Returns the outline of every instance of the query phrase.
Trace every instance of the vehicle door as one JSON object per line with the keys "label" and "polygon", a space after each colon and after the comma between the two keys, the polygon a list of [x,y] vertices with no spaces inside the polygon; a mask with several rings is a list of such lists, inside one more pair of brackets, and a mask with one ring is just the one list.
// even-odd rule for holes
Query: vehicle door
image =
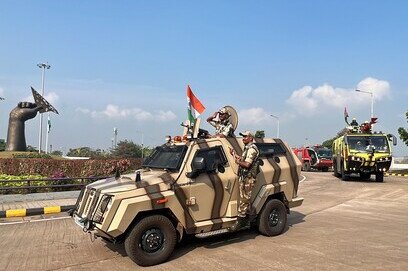
{"label": "vehicle door", "polygon": [[[220,141],[213,141],[203,144],[196,144],[194,154],[190,164],[185,165],[191,172],[187,174],[190,178],[189,185],[184,187],[189,197],[190,201],[188,205],[190,213],[195,221],[203,221],[228,216],[236,216],[237,212],[237,208],[236,201],[238,196],[235,188],[238,178],[231,165],[231,161],[229,161],[225,150]],[[234,207],[229,204],[231,200],[235,201]]]}

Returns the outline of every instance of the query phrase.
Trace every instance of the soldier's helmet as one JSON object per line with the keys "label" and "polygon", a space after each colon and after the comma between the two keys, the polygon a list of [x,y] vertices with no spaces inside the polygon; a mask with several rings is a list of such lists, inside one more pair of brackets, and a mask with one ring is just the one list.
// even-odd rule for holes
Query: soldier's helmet
{"label": "soldier's helmet", "polygon": [[253,138],[254,137],[252,133],[250,133],[252,132],[248,130],[240,133],[238,134],[244,137],[248,137],[249,136]]}
{"label": "soldier's helmet", "polygon": [[224,107],[223,107],[219,109],[218,113],[223,114],[228,114],[226,115],[230,116],[230,114],[226,108]]}

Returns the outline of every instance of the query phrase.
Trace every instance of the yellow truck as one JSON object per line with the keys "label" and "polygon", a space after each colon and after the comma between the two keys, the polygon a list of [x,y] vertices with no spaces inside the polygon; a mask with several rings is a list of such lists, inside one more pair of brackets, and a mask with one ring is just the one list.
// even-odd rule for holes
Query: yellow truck
{"label": "yellow truck", "polygon": [[355,173],[359,175],[361,179],[370,179],[371,175],[374,174],[376,182],[383,182],[384,173],[389,170],[392,160],[392,152],[391,145],[396,145],[396,137],[390,134],[388,135],[381,133],[374,133],[348,132],[334,140],[332,147],[333,155],[333,164],[334,174],[336,177],[340,177],[344,180],[348,180],[351,174]]}

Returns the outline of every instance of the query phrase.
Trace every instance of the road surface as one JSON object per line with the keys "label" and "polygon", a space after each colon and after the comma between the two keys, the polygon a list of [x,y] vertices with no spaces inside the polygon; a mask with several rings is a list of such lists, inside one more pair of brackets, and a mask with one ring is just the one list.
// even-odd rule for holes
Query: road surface
{"label": "road surface", "polygon": [[207,239],[192,239],[179,244],[169,261],[157,266],[145,268],[139,267],[127,257],[122,246],[109,244],[99,239],[94,241],[69,219],[62,217],[54,219],[14,224],[0,225],[0,270],[173,270],[348,270],[408,270],[408,178],[398,177],[385,177],[383,183],[352,181],[344,182],[332,176],[333,173],[309,172],[304,174],[306,178],[300,185],[299,195],[305,198],[303,205],[293,210],[288,219],[288,227],[282,235],[268,238],[259,234],[254,230],[214,237]]}

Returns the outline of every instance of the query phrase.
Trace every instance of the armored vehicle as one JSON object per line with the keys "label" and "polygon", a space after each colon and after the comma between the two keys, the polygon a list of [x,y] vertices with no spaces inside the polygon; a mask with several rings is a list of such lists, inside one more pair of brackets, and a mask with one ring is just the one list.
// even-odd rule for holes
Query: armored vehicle
{"label": "armored vehicle", "polygon": [[[244,146],[241,138],[232,137],[222,138],[200,138],[197,128],[193,136],[177,137],[158,148],[145,160],[141,169],[133,174],[118,176],[98,181],[86,186],[79,195],[75,209],[72,213],[74,220],[85,231],[113,242],[122,242],[129,257],[138,264],[143,266],[154,265],[165,261],[171,254],[176,244],[186,235],[194,235],[201,237],[227,232],[237,219],[237,212],[239,201],[238,167],[228,149],[233,148],[237,154],[241,154]],[[259,158],[265,163],[261,166],[252,195],[252,204],[250,217],[261,234],[268,236],[280,235],[285,228],[288,214],[291,208],[301,205],[304,200],[297,196],[301,164],[286,143],[279,139],[256,139],[260,153]]]}

